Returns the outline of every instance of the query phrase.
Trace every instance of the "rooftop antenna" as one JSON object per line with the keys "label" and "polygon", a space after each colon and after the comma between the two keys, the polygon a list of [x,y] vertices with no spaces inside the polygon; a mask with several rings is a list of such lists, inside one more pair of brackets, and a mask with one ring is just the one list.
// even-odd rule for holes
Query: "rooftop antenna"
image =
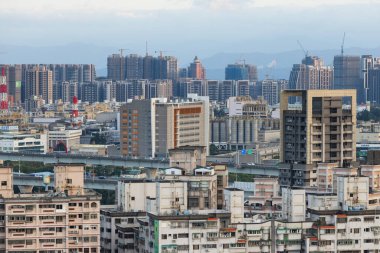
{"label": "rooftop antenna", "polygon": [[146,41],[146,56],[148,56],[148,41]]}
{"label": "rooftop antenna", "polygon": [[344,32],[341,46],[341,53],[342,57],[344,53],[344,49],[345,37],[345,32]]}

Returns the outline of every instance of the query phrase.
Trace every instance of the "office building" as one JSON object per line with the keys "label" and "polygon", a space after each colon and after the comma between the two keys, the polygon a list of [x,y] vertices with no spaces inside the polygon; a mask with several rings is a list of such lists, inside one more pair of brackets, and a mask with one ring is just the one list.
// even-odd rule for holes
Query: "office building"
{"label": "office building", "polygon": [[13,191],[13,178],[12,169],[4,167],[0,169],[0,178],[2,186],[0,190],[2,206],[0,210],[2,217],[6,217],[1,224],[1,230],[6,232],[0,235],[0,251],[5,252],[88,252],[100,253],[100,195],[90,190],[84,189],[84,165],[54,165],[54,191],[35,193],[30,192],[15,194]]}
{"label": "office building", "polygon": [[[280,158],[283,165],[281,166],[280,179],[282,185],[307,185],[312,186],[316,181],[312,167],[317,165],[317,163],[327,163],[338,162],[340,166],[347,167],[356,160],[356,135],[355,131],[356,123],[356,90],[309,90],[297,91],[287,90],[282,92],[281,97],[281,149]],[[289,109],[288,102],[291,97],[297,97],[302,103],[302,109]]]}
{"label": "office building", "polygon": [[333,82],[333,70],[329,67],[324,65],[323,61],[319,58],[315,56],[307,56],[302,60],[302,64],[294,64],[289,78],[289,89],[301,90],[318,89],[331,89]]}
{"label": "office building", "polygon": [[189,99],[181,102],[171,101],[161,98],[146,100],[133,100],[121,108],[121,132],[122,154],[127,156],[154,157],[167,155],[169,149],[189,145],[208,146],[209,122],[209,108],[208,101],[204,101],[196,99]]}
{"label": "office building", "polygon": [[188,76],[186,76],[190,78],[193,79],[203,80],[206,79],[206,73],[205,69],[202,65],[201,61],[199,60],[197,56],[195,56],[193,63],[192,62],[188,68],[188,72],[187,70]]}
{"label": "office building", "polygon": [[364,102],[365,93],[364,89],[364,85],[360,78],[361,76],[360,56],[354,56],[338,55],[334,57],[334,89],[357,89],[357,102],[359,103]]}

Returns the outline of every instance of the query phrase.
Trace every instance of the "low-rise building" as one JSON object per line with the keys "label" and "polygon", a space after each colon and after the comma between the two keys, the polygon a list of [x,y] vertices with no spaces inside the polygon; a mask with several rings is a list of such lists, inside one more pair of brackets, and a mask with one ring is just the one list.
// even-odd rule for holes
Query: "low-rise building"
{"label": "low-rise building", "polygon": [[101,196],[90,190],[84,189],[84,181],[83,179],[84,165],[72,165],[60,164],[55,166],[55,179],[54,186],[55,190],[36,194],[14,194],[13,189],[13,174],[11,168],[0,168],[0,177],[1,185],[0,192],[1,196],[0,201],[0,217],[3,217],[0,227],[0,248],[0,252],[95,252],[100,252],[100,224],[99,217]]}
{"label": "low-rise building", "polygon": [[0,151],[5,152],[17,152],[40,153],[47,153],[47,137],[45,133],[37,133],[15,132],[4,132],[0,134]]}
{"label": "low-rise building", "polygon": [[76,145],[80,144],[80,137],[82,134],[82,130],[80,129],[66,129],[65,126],[57,126],[48,127],[50,128],[48,132],[48,143],[49,149],[56,151],[62,151],[66,152],[66,153],[70,151],[72,145]]}

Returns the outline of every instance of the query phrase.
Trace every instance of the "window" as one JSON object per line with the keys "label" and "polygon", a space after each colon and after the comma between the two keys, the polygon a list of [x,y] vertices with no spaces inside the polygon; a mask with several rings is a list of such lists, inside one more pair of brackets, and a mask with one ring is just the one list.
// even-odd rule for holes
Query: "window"
{"label": "window", "polygon": [[72,184],[72,179],[66,179],[66,183],[68,184]]}
{"label": "window", "polygon": [[1,186],[7,186],[7,181],[1,181]]}
{"label": "window", "polygon": [[167,234],[162,234],[161,237],[161,239],[167,239]]}

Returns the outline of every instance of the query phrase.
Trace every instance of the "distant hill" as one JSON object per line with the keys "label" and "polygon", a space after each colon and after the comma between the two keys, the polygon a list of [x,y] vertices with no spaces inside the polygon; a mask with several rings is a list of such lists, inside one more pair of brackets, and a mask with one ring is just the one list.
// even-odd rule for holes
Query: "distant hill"
{"label": "distant hill", "polygon": [[[288,79],[293,64],[300,63],[305,54],[300,50],[296,50],[292,51],[289,51],[277,53],[262,53],[258,52],[248,53],[220,53],[207,58],[202,59],[202,62],[207,70],[207,79],[224,79],[224,68],[229,64],[234,63],[238,60],[245,60],[246,63],[258,65],[259,79],[263,79],[267,75],[274,78],[283,78]],[[333,65],[333,60],[334,56],[340,54],[339,48],[335,50],[313,50],[309,52],[309,55],[315,55],[321,57],[324,61],[326,65]],[[380,47],[372,49],[352,48],[345,49],[345,54],[350,55],[356,55],[371,54],[375,56],[380,56]]]}
{"label": "distant hill", "polygon": [[[40,47],[0,45],[0,63],[7,63],[11,64],[18,63],[91,63],[96,65],[98,77],[106,75],[106,60],[107,56],[113,53],[118,53],[117,48],[81,43],[72,43],[72,44],[52,46]],[[294,50],[275,53],[262,53],[258,52],[246,53],[219,53],[209,57],[201,58],[202,62],[206,68],[208,79],[224,79],[224,68],[229,64],[244,59],[246,63],[254,64],[258,66],[259,78],[262,79],[267,75],[273,78],[283,78],[288,79],[291,68],[294,63],[300,63],[305,54],[300,50]],[[309,54],[321,57],[327,65],[332,65],[334,56],[340,53],[339,48],[332,50],[311,50]],[[345,49],[345,54],[352,54],[356,55],[369,54],[376,56],[380,56],[380,47],[371,49],[355,48],[349,48]],[[180,61],[183,65],[187,66],[190,64]],[[181,53],[176,56],[181,60]]]}

